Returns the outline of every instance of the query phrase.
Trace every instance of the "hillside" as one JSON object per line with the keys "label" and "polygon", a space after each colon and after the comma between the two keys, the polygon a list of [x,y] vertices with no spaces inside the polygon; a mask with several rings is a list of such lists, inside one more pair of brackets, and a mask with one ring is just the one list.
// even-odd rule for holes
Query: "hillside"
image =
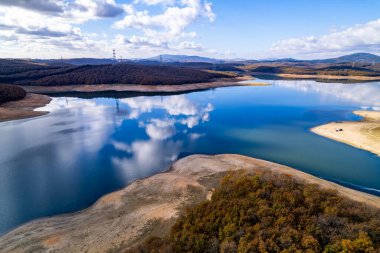
{"label": "hillside", "polygon": [[220,73],[211,73],[192,68],[184,68],[172,66],[167,66],[128,64],[102,65],[85,65],[79,66],[67,65],[63,66],[36,64],[31,64],[23,62],[18,62],[15,66],[4,69],[2,74],[0,74],[0,82],[11,84],[26,85],[44,85],[48,86],[55,85],[74,85],[85,84],[89,85],[96,84],[142,84],[147,85],[200,83],[201,82],[209,82],[216,78],[227,77]]}
{"label": "hillside", "polygon": [[210,82],[215,78],[226,77],[221,73],[216,73],[212,71],[225,71],[239,73],[247,72],[256,76],[263,77],[262,75],[274,75],[280,78],[300,78],[328,80],[332,79],[343,80],[347,79],[367,81],[380,80],[380,56],[364,53],[358,53],[335,58],[320,60],[298,60],[290,58],[255,61],[226,62],[206,57],[181,55],[163,55],[144,60],[136,60],[123,63],[111,64],[102,63],[116,63],[109,59],[84,58],[59,60],[18,60],[0,59],[0,82],[10,84],[48,86],[66,85],[117,84],[125,84],[166,85]]}
{"label": "hillside", "polygon": [[338,196],[336,192],[320,189],[315,185],[296,182],[291,176],[266,173],[257,175],[248,173],[242,170],[230,173],[224,177],[212,196],[211,201],[205,201],[186,210],[185,214],[178,219],[167,239],[150,238],[142,245],[136,248],[136,252],[148,252],[153,249],[161,248],[162,252],[263,252],[376,252],[380,247],[380,210],[371,209]]}
{"label": "hillside", "polygon": [[14,59],[0,59],[0,76],[9,74],[13,73],[14,74],[23,72],[27,71],[38,70],[42,69],[49,68],[46,64],[41,63],[37,63],[30,60]]}
{"label": "hillside", "polygon": [[312,63],[316,64],[329,63],[350,63],[354,62],[361,63],[380,63],[380,56],[374,54],[366,53],[353,53],[355,54],[344,55],[340,57],[323,59],[322,59],[300,60],[291,58],[269,59],[265,59],[254,61],[246,61],[247,63],[264,62],[289,63]]}
{"label": "hillside", "polygon": [[111,59],[97,58],[72,58],[70,59],[33,59],[33,62],[43,63],[51,65],[54,64],[60,64],[79,65],[98,65],[113,64],[118,63]]}
{"label": "hillside", "polygon": [[338,77],[363,77],[376,79],[380,79],[380,64],[358,63],[353,64],[351,63],[328,63],[294,62],[258,62],[239,67],[245,70],[252,72],[255,76],[263,74],[277,75],[279,76],[289,74],[294,75],[298,75],[301,77],[307,75],[316,78],[326,76],[330,76],[331,78]]}
{"label": "hillside", "polygon": [[355,53],[357,54],[352,54],[331,59],[334,62],[340,63],[343,62],[354,62],[375,63],[380,63],[380,56],[374,55],[375,54],[363,53]]}

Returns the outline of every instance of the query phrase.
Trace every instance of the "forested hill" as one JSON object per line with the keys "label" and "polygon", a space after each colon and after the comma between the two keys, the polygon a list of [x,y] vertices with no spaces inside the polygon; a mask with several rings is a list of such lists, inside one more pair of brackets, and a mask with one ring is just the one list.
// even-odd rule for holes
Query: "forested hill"
{"label": "forested hill", "polygon": [[180,216],[168,237],[164,238],[153,237],[129,252],[263,252],[322,252],[326,253],[351,252],[363,252],[373,253],[380,252],[380,210],[340,197],[336,191],[322,189],[315,185],[298,182],[291,177],[286,175],[266,173],[259,175],[250,175],[242,171],[230,173],[222,179],[220,185],[213,194],[211,200],[190,207]]}
{"label": "forested hill", "polygon": [[1,60],[0,66],[7,66],[0,71],[0,83],[24,85],[74,85],[85,84],[89,85],[96,84],[122,84],[167,85],[194,83],[205,82],[209,82],[216,78],[227,77],[219,73],[211,73],[198,69],[169,66],[152,66],[132,64],[98,65],[89,65],[77,66],[62,64],[64,65],[54,65],[38,64],[26,61]]}

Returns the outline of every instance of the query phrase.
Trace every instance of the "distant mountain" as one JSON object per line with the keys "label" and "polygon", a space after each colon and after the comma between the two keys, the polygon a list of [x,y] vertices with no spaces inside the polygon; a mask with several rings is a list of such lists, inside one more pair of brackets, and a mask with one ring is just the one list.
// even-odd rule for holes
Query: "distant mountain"
{"label": "distant mountain", "polygon": [[74,58],[70,59],[33,59],[34,63],[35,62],[50,64],[56,64],[58,63],[76,65],[96,65],[113,64],[116,62],[115,61],[111,59],[99,58]]}
{"label": "distant mountain", "polygon": [[170,55],[166,54],[164,55],[160,55],[150,58],[149,58],[145,60],[154,61],[161,61],[162,58],[162,62],[183,62],[181,63],[188,62],[195,62],[214,63],[221,63],[225,61],[217,59],[211,58],[198,56],[178,55]]}
{"label": "distant mountain", "polygon": [[[356,54],[352,54],[339,57],[335,58],[324,59],[308,60],[299,60],[291,58],[287,58],[275,59],[276,58],[268,59],[264,59],[256,61],[257,62],[271,62],[286,63],[284,62],[291,63],[305,63],[303,62],[312,63],[344,63],[351,62],[372,63],[380,63],[380,56],[374,55],[376,54],[364,53],[354,53]],[[246,61],[249,62],[254,62],[252,61]]]}
{"label": "distant mountain", "polygon": [[262,62],[297,62],[301,60],[297,60],[292,58],[288,58],[272,59],[274,58],[270,59],[270,58],[268,59],[263,59],[259,61]]}
{"label": "distant mountain", "polygon": [[374,54],[364,53],[354,53],[356,54],[352,54],[339,57],[338,58],[330,59],[338,63],[343,62],[363,62],[370,63],[374,62],[376,63],[380,63],[380,56]]}

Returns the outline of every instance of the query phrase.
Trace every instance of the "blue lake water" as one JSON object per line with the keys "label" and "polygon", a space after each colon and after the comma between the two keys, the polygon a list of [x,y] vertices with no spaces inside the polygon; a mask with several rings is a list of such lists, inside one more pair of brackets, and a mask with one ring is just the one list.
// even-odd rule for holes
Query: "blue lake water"
{"label": "blue lake water", "polygon": [[50,110],[50,114],[37,118],[0,123],[0,234],[33,219],[80,210],[92,204],[101,196],[125,186],[134,179],[146,177],[165,170],[176,159],[195,153],[211,154],[236,153],[277,162],[347,186],[380,195],[380,158],[368,152],[315,135],[308,130],[312,127],[332,121],[359,120],[351,111],[358,109],[380,109],[380,83],[350,84],[330,84],[311,81],[270,81],[274,85],[262,87],[232,87],[172,96],[145,96],[120,99],[104,98],[89,99],[71,98],[56,98],[42,110]]}

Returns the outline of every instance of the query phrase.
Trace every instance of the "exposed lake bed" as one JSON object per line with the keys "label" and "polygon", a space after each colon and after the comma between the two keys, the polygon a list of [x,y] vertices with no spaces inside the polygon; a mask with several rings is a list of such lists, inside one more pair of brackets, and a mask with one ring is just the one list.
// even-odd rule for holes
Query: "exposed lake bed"
{"label": "exposed lake bed", "polygon": [[46,114],[47,112],[38,111],[34,111],[34,109],[45,106],[47,104],[51,101],[51,98],[47,96],[38,94],[28,93],[25,98],[17,101],[13,101],[5,103],[0,105],[0,122],[12,120],[21,119],[40,116]]}
{"label": "exposed lake bed", "polygon": [[106,193],[122,188],[135,179],[144,178],[165,170],[177,159],[192,154],[200,153],[207,154],[237,153],[281,163],[323,178],[349,185],[354,188],[376,194],[380,188],[380,159],[367,152],[317,136],[308,131],[312,127],[333,121],[347,121],[360,119],[351,112],[358,109],[379,107],[379,83],[355,84],[322,84],[311,81],[274,81],[270,87],[231,87],[179,95],[166,96],[134,97],[122,99],[102,98],[91,99],[67,98],[54,98],[50,104],[38,110],[49,111],[48,115],[32,119],[1,123],[0,128],[2,146],[10,149],[3,150],[0,160],[2,177],[0,200],[4,219],[0,221],[2,233],[32,219],[79,210],[89,206]]}
{"label": "exposed lake bed", "polygon": [[105,195],[89,208],[80,212],[37,220],[26,224],[16,229],[0,238],[0,247],[5,252],[19,251],[23,252],[38,251],[87,252],[105,252],[111,249],[121,252],[142,243],[149,238],[156,236],[161,238],[167,235],[178,217],[183,212],[185,207],[191,206],[211,198],[221,178],[231,171],[239,171],[243,169],[246,173],[260,174],[267,173],[292,176],[298,183],[316,184],[322,189],[336,191],[340,196],[366,205],[370,208],[380,208],[380,197],[375,196],[350,189],[285,166],[253,158],[237,155],[218,155],[214,156],[198,155],[192,155],[175,162],[168,171],[141,180],[137,180],[121,190]]}

